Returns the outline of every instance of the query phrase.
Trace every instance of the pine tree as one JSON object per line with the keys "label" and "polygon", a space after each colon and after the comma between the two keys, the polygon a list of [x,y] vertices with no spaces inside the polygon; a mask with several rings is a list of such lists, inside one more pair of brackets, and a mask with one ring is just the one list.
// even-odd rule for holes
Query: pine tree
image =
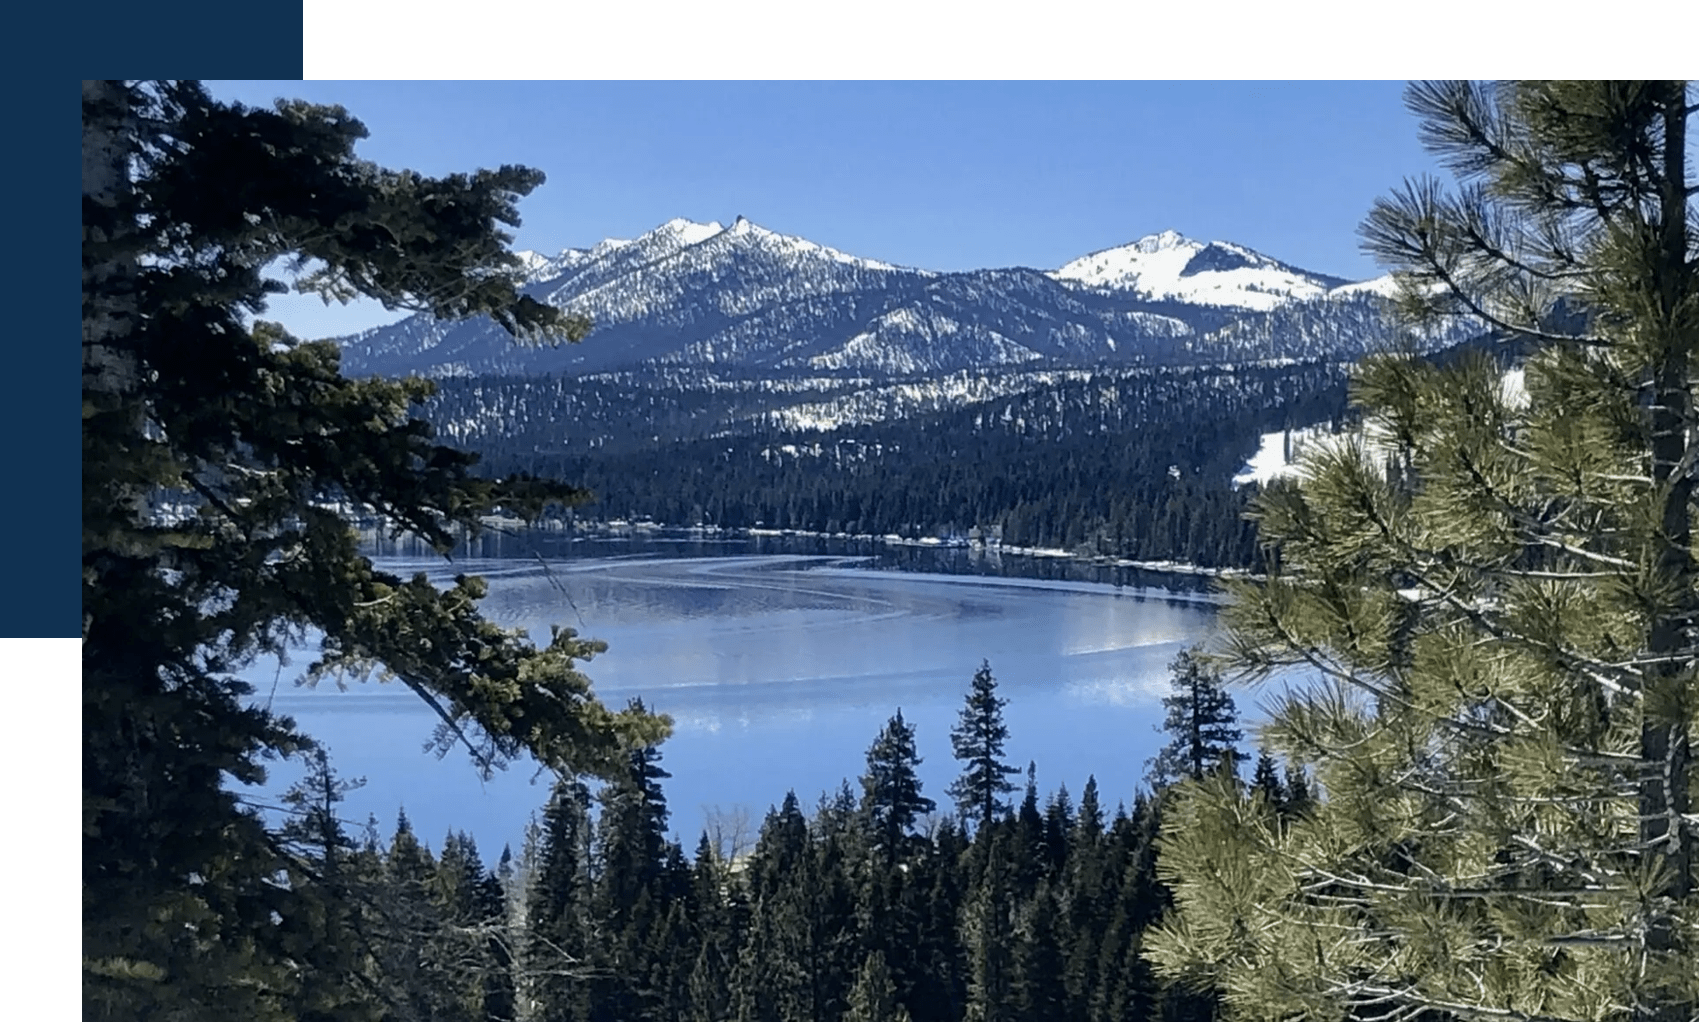
{"label": "pine tree", "polygon": [[1231,769],[1249,757],[1236,746],[1242,738],[1234,702],[1224,687],[1218,671],[1203,655],[1201,649],[1182,650],[1170,665],[1173,693],[1162,701],[1168,713],[1160,728],[1170,739],[1150,762],[1149,773],[1153,784],[1159,786],[1187,778],[1199,780],[1219,768]]}
{"label": "pine tree", "polygon": [[587,984],[592,967],[590,959],[595,942],[590,864],[593,830],[589,814],[589,793],[581,782],[560,778],[554,786],[543,814],[536,874],[532,881],[527,912],[526,941],[520,954],[519,1013],[538,1022],[580,1022],[588,1016]]}
{"label": "pine tree", "polygon": [[[670,776],[660,765],[661,754],[657,746],[644,746],[629,753],[625,774],[602,791],[603,814],[600,823],[598,917],[602,924],[617,930],[647,924],[647,920],[636,920],[632,913],[641,893],[660,894],[670,845],[666,828],[669,814],[660,781]],[[637,712],[644,712],[640,701],[633,706]]]}
{"label": "pine tree", "polygon": [[1046,802],[1044,814],[1044,843],[1046,868],[1051,875],[1058,875],[1064,869],[1069,853],[1069,845],[1075,824],[1071,800],[1064,783]]}
{"label": "pine tree", "polygon": [[688,981],[689,1009],[686,1017],[692,1022],[727,1022],[734,1017],[734,1000],[730,986],[733,974],[732,964],[715,944],[704,943],[699,950]]}
{"label": "pine tree", "polygon": [[789,791],[778,808],[769,810],[760,830],[745,873],[752,900],[759,902],[774,896],[784,885],[785,878],[800,868],[810,852],[808,821],[804,816],[794,791]]}
{"label": "pine tree", "polygon": [[505,846],[496,874],[503,893],[503,916],[507,943],[506,951],[513,988],[512,1018],[517,1022],[534,1022],[535,978],[530,972],[531,925],[530,912],[541,858],[542,830],[538,816],[534,813],[526,823],[518,855],[512,855],[510,846]]}
{"label": "pine tree", "polygon": [[968,961],[966,1006],[964,1016],[966,1022],[1009,1022],[1013,1017],[1011,1000],[1013,977],[1012,955],[1014,928],[1012,916],[1014,885],[1009,865],[1008,829],[1000,829],[981,839],[987,855],[984,868],[963,909],[962,938]]}
{"label": "pine tree", "polygon": [[915,841],[916,853],[894,870],[861,857],[861,869],[850,868],[848,880],[856,889],[856,938],[850,960],[843,962],[852,977],[859,965],[855,958],[864,952],[878,952],[894,986],[898,1000],[919,1010],[928,994],[922,991],[931,985],[926,971],[930,968],[928,942],[935,939],[924,913],[931,907],[933,860],[929,841]]}
{"label": "pine tree", "polygon": [[[854,831],[822,834],[814,843],[808,871],[799,876],[789,895],[807,921],[807,944],[810,984],[810,1003],[804,1018],[835,1018],[845,1009],[849,988],[853,985],[863,947],[856,892],[858,875],[866,883],[873,881],[876,870],[891,875],[884,880],[897,882],[906,865],[887,866],[882,859],[869,859],[865,844],[855,838]],[[899,894],[887,886],[883,892],[889,931],[882,935],[885,947],[903,954],[911,944],[912,920],[906,918]]]}
{"label": "pine tree", "polygon": [[1284,796],[1282,807],[1283,817],[1289,820],[1299,818],[1308,812],[1312,799],[1308,778],[1303,768],[1295,764],[1289,764],[1286,770],[1283,788]]}
{"label": "pine tree", "polygon": [[1047,1022],[1064,1017],[1069,1000],[1064,982],[1065,964],[1056,903],[1048,885],[1041,885],[1025,909],[1016,936],[1012,957],[1010,990],[1011,1008],[1010,1017],[1021,1022]]}
{"label": "pine tree", "polygon": [[357,551],[345,508],[376,515],[443,548],[498,506],[530,517],[583,496],[567,485],[474,476],[473,457],[434,443],[429,427],[409,413],[435,389],[427,380],[352,380],[340,375],[335,344],[301,342],[263,318],[267,297],[286,288],[264,274],[278,260],[307,265],[300,287],[339,301],[361,295],[449,320],[488,314],[526,343],[579,339],[588,325],[520,293],[521,262],[507,250],[518,200],[543,181],[539,172],[515,166],[439,178],[386,170],[353,154],[366,129],[343,109],[292,102],[267,111],[216,102],[195,82],[83,82],[83,867],[85,1018],[285,1018],[304,977],[278,938],[301,888],[270,883],[293,864],[262,818],[241,805],[238,786],[264,780],[263,760],[305,747],[292,721],[251,704],[238,670],[311,628],[324,636],[313,678],[381,670],[417,694],[440,718],[444,741],[465,744],[482,770],[529,752],[551,767],[610,771],[628,744],[662,738],[665,720],[610,712],[595,699],[578,665],[601,647],[564,630],[542,648],[480,616],[481,581],[463,577],[447,590],[377,571]]}
{"label": "pine tree", "polygon": [[289,942],[289,950],[315,979],[300,986],[290,1010],[298,1017],[316,1022],[375,1022],[384,1015],[384,1006],[375,989],[376,950],[369,938],[373,876],[363,876],[357,846],[337,813],[348,792],[363,786],[363,779],[345,781],[338,777],[322,747],[308,751],[306,776],[286,791],[280,800],[289,811],[288,821],[279,829],[279,838],[294,851],[299,868],[290,874],[290,882],[301,894],[289,915],[280,915],[276,924]]}
{"label": "pine tree", "polygon": [[1045,840],[1044,818],[1039,808],[1035,761],[1029,761],[1026,784],[1021,804],[1015,814],[1011,831],[1010,865],[1017,890],[1023,898],[1031,894],[1049,870],[1049,858]]}
{"label": "pine tree", "polygon": [[1115,891],[1111,870],[1111,859],[1105,846],[1104,824],[1095,777],[1088,778],[1067,850],[1067,859],[1063,867],[1062,902],[1066,907],[1061,927],[1068,1018],[1083,1019],[1090,1017],[1094,990],[1102,980],[1098,971],[1099,957],[1110,923]]}
{"label": "pine tree", "polygon": [[957,723],[950,733],[954,757],[965,764],[963,773],[945,792],[956,802],[958,813],[964,821],[974,821],[982,830],[1000,814],[1008,812],[1010,807],[1002,797],[1016,789],[1007,777],[1019,774],[1019,769],[1001,761],[1009,732],[1002,718],[1002,708],[1008,701],[996,696],[996,681],[986,660],[975,674]]}
{"label": "pine tree", "polygon": [[849,996],[848,1008],[843,1017],[845,1022],[910,1022],[909,1010],[896,999],[896,990],[882,955],[877,951],[869,953],[860,968]]}
{"label": "pine tree", "polygon": [[690,980],[701,945],[688,914],[687,902],[683,897],[669,898],[658,924],[651,931],[644,957],[650,965],[648,985],[650,998],[648,1017],[663,1022],[684,1022],[690,1011]]}
{"label": "pine tree", "polygon": [[1262,798],[1269,810],[1278,814],[1284,814],[1286,807],[1286,792],[1275,759],[1266,748],[1259,751],[1251,784],[1251,791]]}
{"label": "pine tree", "polygon": [[742,939],[737,909],[731,902],[733,887],[729,864],[722,861],[711,839],[704,832],[697,850],[692,870],[690,899],[698,935],[698,949],[687,980],[688,1022],[728,1022],[732,1013],[732,1000],[729,985],[737,951]]}
{"label": "pine tree", "polygon": [[[683,901],[688,880],[680,876],[684,865],[666,834],[666,800],[660,783],[670,775],[661,768],[661,752],[653,746],[631,752],[624,777],[603,791],[596,875],[595,920],[602,937],[592,949],[601,966],[596,977],[592,1019],[652,1019],[661,1015],[666,991],[655,980],[667,971],[654,955],[667,941],[668,912],[676,901]],[[645,711],[638,700],[633,711]]]}
{"label": "pine tree", "polygon": [[919,817],[936,810],[936,802],[922,795],[922,784],[916,771],[922,760],[916,751],[914,729],[904,722],[900,708],[867,751],[865,772],[862,777],[863,810],[867,817],[874,845],[888,863],[895,863],[908,842],[910,830]]}
{"label": "pine tree", "polygon": [[485,868],[473,837],[463,832],[451,831],[446,837],[431,885],[437,912],[443,924],[431,951],[436,967],[433,979],[448,1019],[483,1020],[491,1017],[487,1000],[491,999],[511,1017],[513,984],[507,938],[503,926],[505,916],[501,891]]}
{"label": "pine tree", "polygon": [[806,822],[794,792],[789,792],[780,807],[767,813],[745,871],[751,898],[749,923],[732,972],[732,1012],[737,1022],[787,1022],[813,1017],[814,997],[813,947],[816,943],[812,915],[794,894],[799,886],[806,890],[814,875],[814,858]]}
{"label": "pine tree", "polygon": [[448,984],[439,968],[442,957],[438,950],[444,938],[442,916],[430,893],[437,865],[429,850],[418,841],[404,810],[398,813],[397,826],[383,860],[383,872],[378,887],[376,933],[379,961],[377,972],[388,1002],[400,1019],[429,1019],[446,1011],[439,1006]]}
{"label": "pine tree", "polygon": [[1686,1022],[1699,1002],[1699,902],[1695,896],[1692,734],[1696,725],[1699,595],[1691,524],[1699,443],[1693,388],[1699,348],[1699,265],[1688,127],[1697,105],[1683,82],[1419,83],[1407,93],[1425,142],[1460,175],[1458,191],[1421,179],[1376,204],[1363,230],[1367,248],[1399,271],[1403,306],[1414,315],[1471,315],[1500,343],[1494,353],[1431,362],[1397,353],[1368,359],[1353,382],[1362,436],[1308,456],[1304,479],[1259,497],[1260,539],[1278,554],[1266,582],[1236,585],[1228,617],[1235,660],[1255,673],[1302,665],[1313,678],[1277,703],[1267,737],[1283,755],[1315,767],[1317,791],[1306,816],[1289,828],[1270,827],[1231,786],[1210,779],[1182,798],[1166,823],[1162,863],[1180,907],[1155,943],[1155,960],[1168,975],[1219,983],[1238,1013],[1297,1018],[1365,1017]]}
{"label": "pine tree", "polygon": [[506,892],[496,872],[486,870],[477,883],[474,900],[477,925],[484,932],[482,952],[486,964],[482,970],[481,1011],[477,1017],[484,1022],[513,1022],[517,1014],[517,981],[514,952],[516,945],[509,927]]}
{"label": "pine tree", "polygon": [[914,1017],[925,1019],[960,1020],[966,997],[965,956],[959,924],[964,876],[963,859],[968,843],[952,819],[943,820],[935,836],[933,854],[924,859],[913,883],[923,898],[919,903],[919,940],[914,956],[917,975],[901,998]]}
{"label": "pine tree", "polygon": [[1105,823],[1100,801],[1099,788],[1094,775],[1090,775],[1085,786],[1076,820],[1072,847],[1077,848],[1084,844],[1094,845],[1103,839]]}

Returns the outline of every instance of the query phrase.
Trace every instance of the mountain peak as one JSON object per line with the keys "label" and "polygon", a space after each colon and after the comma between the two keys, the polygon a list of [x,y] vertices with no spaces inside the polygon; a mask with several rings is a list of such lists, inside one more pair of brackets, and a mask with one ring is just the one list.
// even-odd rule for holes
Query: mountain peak
{"label": "mountain peak", "polygon": [[724,228],[722,233],[729,238],[748,238],[761,241],[777,240],[802,241],[791,236],[762,227],[740,213],[733,220],[730,226]]}
{"label": "mountain peak", "polygon": [[1147,235],[1137,241],[1130,247],[1142,253],[1150,254],[1184,248],[1192,248],[1201,247],[1201,243],[1192,240],[1171,229],[1167,229],[1155,234]]}
{"label": "mountain peak", "polygon": [[1055,279],[1103,289],[1130,292],[1145,299],[1267,311],[1294,299],[1317,297],[1337,282],[1288,266],[1245,247],[1227,242],[1200,242],[1169,229],[1122,246],[1095,252],[1067,264],[1050,274]]}
{"label": "mountain peak", "polygon": [[656,230],[664,231],[677,237],[686,245],[694,244],[721,233],[725,228],[717,221],[700,223],[682,217],[669,220]]}

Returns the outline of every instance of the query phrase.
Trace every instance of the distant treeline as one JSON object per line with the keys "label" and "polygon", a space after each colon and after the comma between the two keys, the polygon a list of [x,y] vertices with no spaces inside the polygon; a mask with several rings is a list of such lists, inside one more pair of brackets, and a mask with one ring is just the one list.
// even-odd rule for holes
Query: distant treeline
{"label": "distant treeline", "polygon": [[[966,535],[970,529],[997,531],[1005,544],[1050,547],[1142,560],[1175,560],[1220,567],[1257,565],[1255,530],[1243,517],[1250,494],[1233,488],[1230,481],[1264,434],[1290,426],[1341,420],[1345,412],[1344,368],[1330,362],[1301,365],[1173,371],[1067,380],[941,412],[833,430],[791,431],[764,428],[748,434],[592,449],[565,439],[576,426],[531,407],[525,421],[500,437],[488,431],[470,445],[483,456],[484,471],[502,474],[519,471],[564,479],[593,490],[596,500],[575,513],[598,520],[647,517],[666,524],[780,528],[851,534]],[[501,390],[495,381],[449,381],[429,411],[435,421],[463,421]],[[551,443],[538,421],[554,422],[561,438]]]}

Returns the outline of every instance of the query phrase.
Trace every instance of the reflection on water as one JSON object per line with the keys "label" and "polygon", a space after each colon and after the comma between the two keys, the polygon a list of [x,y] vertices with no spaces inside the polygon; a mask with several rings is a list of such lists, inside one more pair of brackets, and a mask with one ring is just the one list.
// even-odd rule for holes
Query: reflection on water
{"label": "reflection on water", "polygon": [[[860,772],[867,745],[898,706],[917,728],[927,793],[948,806],[942,790],[956,772],[947,736],[975,667],[989,658],[1006,699],[1011,761],[1037,761],[1041,790],[1065,783],[1075,795],[1094,772],[1109,802],[1130,797],[1154,748],[1167,663],[1178,648],[1204,637],[1214,614],[1206,596],[1114,587],[1097,581],[949,574],[937,556],[893,567],[851,550],[780,551],[678,543],[645,543],[608,557],[609,544],[565,544],[539,561],[535,543],[525,558],[457,558],[453,564],[401,550],[379,558],[380,567],[404,575],[420,570],[443,582],[460,572],[480,574],[491,582],[484,609],[492,619],[545,640],[553,623],[608,642],[609,650],[585,666],[599,694],[613,706],[635,697],[675,718],[676,733],[663,749],[674,828],[690,846],[709,806],[747,806],[756,819],[793,787],[806,804]],[[327,743],[339,772],[369,779],[349,800],[350,817],[375,813],[386,835],[400,803],[433,845],[450,826],[470,830],[491,857],[521,834],[526,819],[546,796],[546,783],[519,769],[483,785],[456,753],[440,763],[419,752],[431,729],[431,717],[412,695],[384,684],[353,685],[345,692],[292,688],[286,671],[273,703]],[[262,695],[271,688],[276,664],[261,664],[248,673]],[[273,783],[295,776],[286,766]]]}
{"label": "reflection on water", "polygon": [[[758,556],[775,554],[850,557],[872,569],[1052,581],[1092,582],[1113,586],[1198,594],[1210,593],[1212,582],[1204,576],[1158,572],[1066,558],[1002,554],[996,548],[888,545],[870,540],[822,536],[768,535],[736,536],[663,529],[638,530],[619,536],[532,529],[491,528],[463,542],[451,555],[456,559],[528,561],[584,558],[681,556],[692,557]],[[363,534],[367,552],[379,557],[417,560],[435,558],[431,550],[413,537],[391,538],[374,531]]]}

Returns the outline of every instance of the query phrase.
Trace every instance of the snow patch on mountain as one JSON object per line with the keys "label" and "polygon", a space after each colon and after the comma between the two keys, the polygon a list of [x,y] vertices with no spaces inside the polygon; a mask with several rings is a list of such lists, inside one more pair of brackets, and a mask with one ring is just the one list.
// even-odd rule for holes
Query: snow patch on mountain
{"label": "snow patch on mountain", "polygon": [[976,369],[948,373],[928,380],[899,382],[881,386],[870,386],[832,396],[831,400],[799,403],[772,411],[766,418],[770,424],[788,430],[833,430],[842,426],[889,421],[990,400],[1066,381],[1077,381],[1091,377],[1088,371],[1016,371],[991,375]]}
{"label": "snow patch on mountain", "polygon": [[531,274],[546,266],[552,261],[551,257],[545,256],[538,252],[527,250],[516,250],[513,254],[519,259],[525,272]]}
{"label": "snow patch on mountain", "polygon": [[717,235],[726,229],[717,220],[706,223],[699,223],[683,218],[676,218],[663,225],[662,229],[671,230],[686,245],[694,245]]}
{"label": "snow patch on mountain", "polygon": [[[1360,427],[1337,433],[1324,423],[1262,434],[1258,449],[1231,480],[1234,489],[1252,483],[1264,485],[1277,478],[1305,478],[1304,459],[1331,450],[1335,451],[1347,449],[1347,445],[1361,445],[1362,453],[1370,465],[1378,467],[1395,452],[1392,431],[1384,419],[1372,415]],[[1525,369],[1514,367],[1502,373],[1499,382],[1499,399],[1512,411],[1527,410],[1530,400],[1525,384]]]}
{"label": "snow patch on mountain", "polygon": [[1333,288],[1327,292],[1328,298],[1345,297],[1362,294],[1370,294],[1385,298],[1393,298],[1399,289],[1391,273],[1382,276]]}
{"label": "snow patch on mountain", "polygon": [[1093,288],[1133,292],[1143,298],[1264,311],[1271,310],[1290,301],[1314,298],[1326,293],[1334,280],[1302,271],[1244,247],[1226,242],[1198,242],[1169,229],[1126,245],[1095,252],[1072,261],[1050,274],[1051,278]]}
{"label": "snow patch on mountain", "polygon": [[1235,489],[1250,484],[1266,485],[1273,480],[1295,474],[1297,459],[1306,442],[1315,438],[1321,432],[1315,426],[1294,430],[1283,430],[1262,434],[1258,449],[1230,481]]}
{"label": "snow patch on mountain", "polygon": [[514,253],[521,261],[523,277],[526,284],[551,280],[596,258],[595,249],[581,249],[567,248],[553,257],[529,250],[521,250]]}
{"label": "snow patch on mountain", "polygon": [[[859,268],[884,271],[897,271],[905,269],[885,262],[856,256],[795,236],[782,234],[759,226],[740,215],[725,233],[730,238],[747,238],[778,255],[822,258]],[[934,275],[929,271],[909,271],[928,276]]]}
{"label": "snow patch on mountain", "polygon": [[[936,329],[910,309],[899,309],[878,318],[871,329],[857,334],[835,349],[806,359],[804,364],[814,369],[829,370],[858,369],[907,374],[935,371],[951,360],[944,352],[935,350],[938,337],[958,335],[960,324],[944,318],[936,320]],[[971,349],[974,363],[980,365],[1011,365],[1040,360],[1042,355],[992,330],[982,330],[954,345],[958,350]]]}

